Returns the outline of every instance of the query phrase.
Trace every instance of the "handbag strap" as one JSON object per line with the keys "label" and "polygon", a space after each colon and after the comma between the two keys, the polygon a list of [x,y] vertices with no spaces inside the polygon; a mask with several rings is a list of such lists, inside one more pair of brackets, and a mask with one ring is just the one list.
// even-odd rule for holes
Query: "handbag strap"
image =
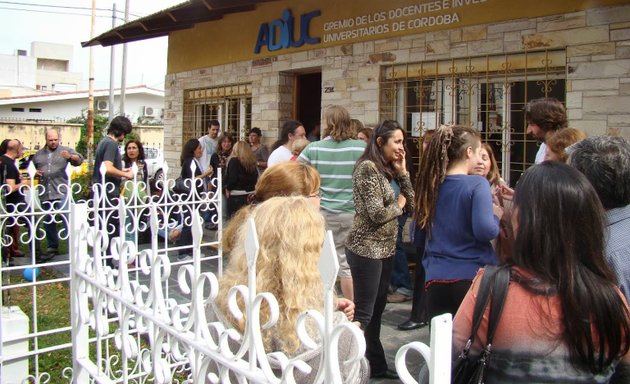
{"label": "handbag strap", "polygon": [[508,266],[498,268],[493,277],[492,301],[490,310],[486,346],[486,350],[489,352],[491,348],[492,341],[501,316],[507,294],[510,278],[510,267]]}
{"label": "handbag strap", "polygon": [[475,339],[475,336],[481,323],[485,309],[487,306],[491,296],[493,287],[492,280],[493,276],[497,273],[498,266],[488,265],[484,269],[484,274],[481,281],[473,313],[473,323],[470,336],[462,353],[467,354]]}

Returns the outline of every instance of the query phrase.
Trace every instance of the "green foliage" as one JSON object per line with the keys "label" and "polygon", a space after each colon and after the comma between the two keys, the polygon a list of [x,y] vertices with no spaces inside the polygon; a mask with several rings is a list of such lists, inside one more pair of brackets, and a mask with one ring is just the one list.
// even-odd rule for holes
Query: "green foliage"
{"label": "green foliage", "polygon": [[79,191],[73,190],[73,197],[74,201],[84,200],[88,200],[90,197],[92,182],[92,173],[88,171],[88,173],[80,175],[73,179],[72,182],[81,185],[81,190]]}
{"label": "green foliage", "polygon": [[[80,139],[77,143],[75,150],[80,153],[85,157],[87,157],[87,116],[82,113],[82,115],[68,120],[67,119],[67,123],[82,124],[81,131]],[[97,145],[102,138],[105,133],[105,129],[107,125],[108,120],[107,116],[95,114],[94,117],[94,123],[93,146],[92,151],[94,151]]]}
{"label": "green foliage", "polygon": [[126,148],[126,145],[129,141],[134,140],[136,140],[141,141],[139,136],[136,131],[132,131],[131,133],[126,135],[124,141],[124,145]]}

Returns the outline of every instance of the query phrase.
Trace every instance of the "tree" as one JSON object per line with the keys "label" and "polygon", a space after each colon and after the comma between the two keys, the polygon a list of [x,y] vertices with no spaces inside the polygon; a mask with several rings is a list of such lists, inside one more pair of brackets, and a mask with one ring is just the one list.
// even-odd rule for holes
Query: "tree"
{"label": "tree", "polygon": [[[87,117],[83,112],[82,115],[68,120],[67,119],[67,123],[81,124],[81,132],[79,141],[77,143],[75,150],[80,153],[85,157],[87,157]],[[107,125],[108,120],[107,116],[103,116],[95,114],[94,117],[94,135],[93,142],[94,148],[91,148],[93,152],[105,133],[105,129]]]}

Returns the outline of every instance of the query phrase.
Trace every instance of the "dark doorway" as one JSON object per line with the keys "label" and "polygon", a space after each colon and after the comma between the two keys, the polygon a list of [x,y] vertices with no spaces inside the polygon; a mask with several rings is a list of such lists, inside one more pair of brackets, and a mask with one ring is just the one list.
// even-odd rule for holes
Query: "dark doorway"
{"label": "dark doorway", "polygon": [[321,83],[322,79],[321,72],[316,73],[302,74],[296,75],[296,97],[295,104],[296,114],[295,118],[303,123],[308,136],[312,132],[315,127],[320,124],[321,114],[321,93],[322,95]]}

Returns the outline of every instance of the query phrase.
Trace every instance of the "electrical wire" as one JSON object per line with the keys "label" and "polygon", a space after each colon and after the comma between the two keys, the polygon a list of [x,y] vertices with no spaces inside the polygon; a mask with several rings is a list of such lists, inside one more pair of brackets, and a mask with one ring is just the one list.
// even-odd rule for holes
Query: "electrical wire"
{"label": "electrical wire", "polygon": [[[90,11],[93,9],[89,7],[79,7],[67,5],[55,5],[45,4],[29,3],[25,3],[14,1],[0,1],[0,4],[6,4],[23,6],[32,7],[57,8],[70,9],[75,9],[85,11],[85,10]],[[106,11],[111,12],[112,10],[108,8],[93,8],[97,11]],[[134,14],[130,12],[129,15],[139,18],[143,16]],[[116,10],[117,13],[125,13],[125,11]],[[31,11],[26,9],[25,9],[25,11]],[[47,12],[45,11],[38,11],[41,12]],[[2,9],[8,9],[7,7]]]}
{"label": "electrical wire", "polygon": [[[9,10],[21,11],[30,12],[50,14],[68,15],[73,16],[82,16],[91,17],[91,14],[86,14],[67,12],[44,11],[38,10],[21,9],[19,8],[4,7],[0,6],[0,9]],[[100,18],[104,18],[111,19],[112,17],[111,15],[107,16],[108,15],[95,15],[95,17]],[[124,19],[120,17],[114,17],[118,20],[124,21]]]}

